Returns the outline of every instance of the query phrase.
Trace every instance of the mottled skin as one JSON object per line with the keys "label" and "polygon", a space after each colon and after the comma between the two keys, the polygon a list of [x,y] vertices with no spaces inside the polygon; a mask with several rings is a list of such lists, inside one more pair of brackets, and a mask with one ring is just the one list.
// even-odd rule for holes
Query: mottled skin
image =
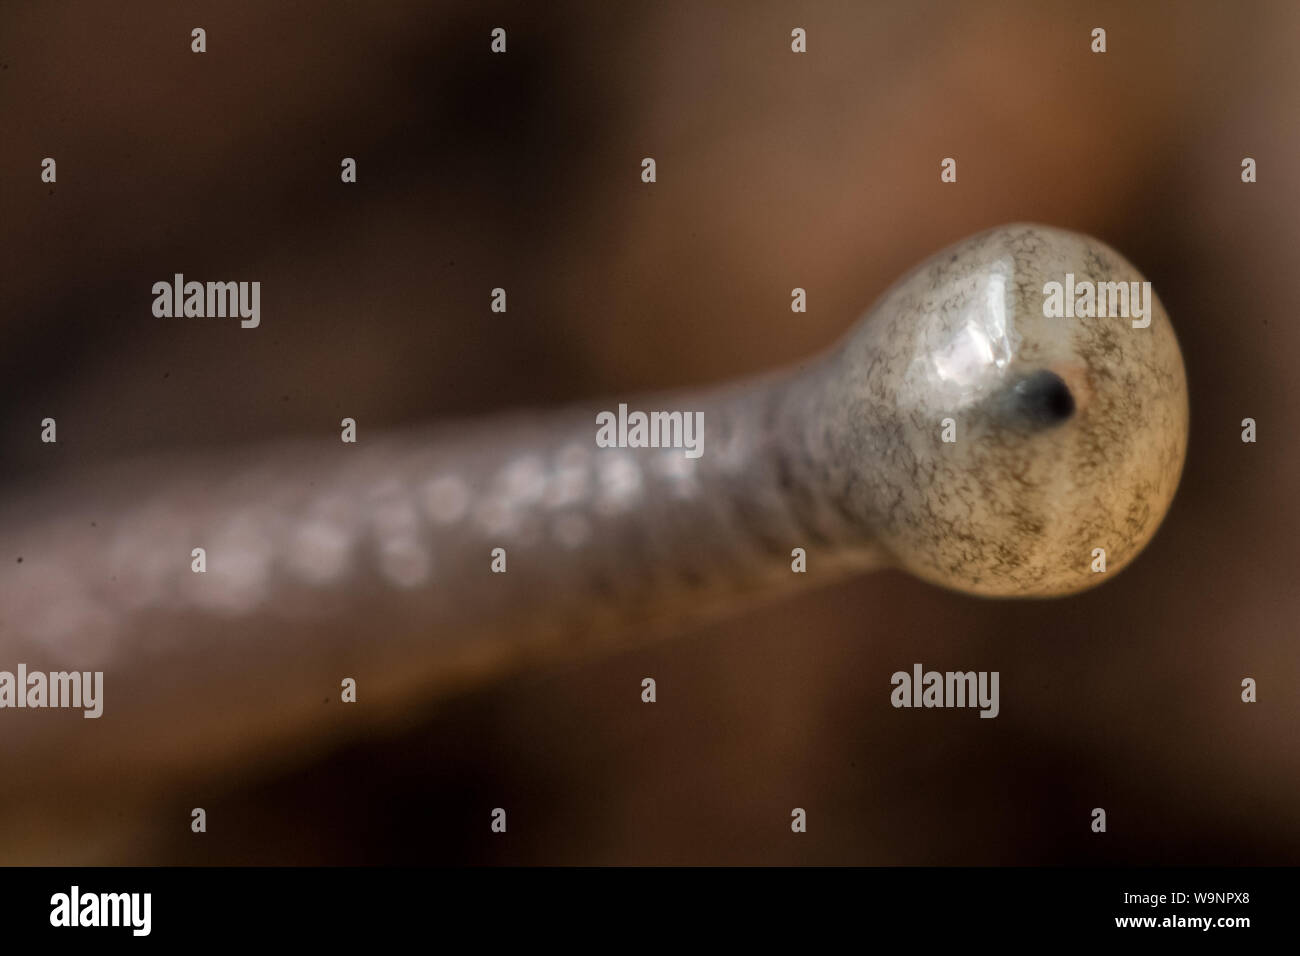
{"label": "mottled skin", "polygon": [[[1177,487],[1186,442],[1187,402],[1181,358],[1167,318],[1157,304],[1149,329],[1133,329],[1126,319],[1044,319],[1043,283],[1064,277],[1140,279],[1128,262],[1093,239],[1039,226],[1012,226],[979,235],[932,258],[888,292],[836,349],[798,368],[709,390],[594,402],[550,413],[374,436],[362,421],[357,445],[340,443],[337,433],[210,458],[135,463],[12,499],[0,519],[0,537],[12,559],[0,563],[0,670],[104,670],[104,717],[90,722],[68,712],[0,710],[0,764],[24,770],[0,776],[0,829],[27,834],[0,851],[9,860],[78,862],[78,833],[101,832],[94,818],[41,820],[45,795],[63,779],[113,781],[91,811],[107,817],[220,768],[276,758],[287,742],[305,751],[384,720],[400,720],[430,696],[532,660],[549,660],[577,637],[586,645],[671,628],[682,617],[893,563],[945,587],[986,595],[1056,595],[1101,583],[1130,561],[1154,533]],[[623,400],[634,409],[704,411],[703,456],[689,460],[680,449],[596,448],[596,413]],[[335,706],[343,676],[358,680],[358,705]],[[491,572],[491,551],[506,550],[508,573]],[[1094,547],[1106,548],[1107,573],[1091,572]],[[190,570],[194,547],[207,549],[207,572]],[[807,574],[790,570],[794,548],[807,551]],[[956,442],[941,441],[944,418],[956,424]]]}
{"label": "mottled skin", "polygon": [[[1092,238],[1044,226],[1016,225],[985,232],[935,256],[894,287],[830,360],[807,454],[825,473],[827,493],[870,531],[898,564],[929,581],[965,592],[1002,596],[1046,596],[1072,593],[1099,584],[1132,560],[1153,535],[1175,494],[1185,454],[1188,423],[1187,389],[1181,356],[1169,319],[1153,293],[1150,327],[1136,329],[1127,318],[1048,318],[1043,315],[1044,285],[1073,273],[1077,282],[1140,281],[1142,276],[1118,253]],[[955,424],[956,442],[941,442],[941,421],[949,417]],[[1106,551],[1106,574],[1093,572],[1094,548]]]}

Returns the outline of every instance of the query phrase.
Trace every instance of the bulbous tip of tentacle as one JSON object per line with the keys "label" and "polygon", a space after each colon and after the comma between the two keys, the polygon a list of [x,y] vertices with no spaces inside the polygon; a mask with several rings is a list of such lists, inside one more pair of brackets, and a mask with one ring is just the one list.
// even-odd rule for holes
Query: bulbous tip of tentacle
{"label": "bulbous tip of tentacle", "polygon": [[1094,238],[1051,227],[1018,223],[982,233],[937,254],[894,286],[845,342],[835,406],[845,408],[837,441],[844,505],[859,515],[899,565],[934,583],[970,593],[1003,596],[1049,596],[1077,592],[1104,582],[1129,563],[1150,540],[1171,504],[1183,466],[1189,425],[1185,370],[1172,326],[1150,283],[1122,256]]}

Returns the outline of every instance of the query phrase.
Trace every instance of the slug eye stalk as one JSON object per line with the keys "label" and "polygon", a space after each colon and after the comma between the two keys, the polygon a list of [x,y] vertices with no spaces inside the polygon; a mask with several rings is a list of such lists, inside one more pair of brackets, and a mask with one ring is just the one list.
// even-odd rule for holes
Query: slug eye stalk
{"label": "slug eye stalk", "polygon": [[[58,777],[122,780],[117,800],[146,799],[155,781],[272,751],[276,742],[352,731],[354,716],[325,725],[321,700],[337,699],[341,680],[355,678],[369,721],[404,714],[412,701],[487,680],[501,670],[559,657],[577,634],[604,644],[632,621],[642,638],[685,616],[756,601],[865,570],[896,566],[941,586],[979,595],[1064,595],[1101,583],[1130,561],[1154,534],[1176,490],[1187,442],[1187,393],[1179,349],[1165,312],[1131,264],[1094,239],[1037,225],[994,229],[935,255],[894,286],[824,357],[798,368],[726,385],[446,427],[418,428],[341,443],[337,433],[198,459],[174,457],[123,466],[5,503],[0,534],[24,563],[0,563],[0,706],[17,692],[8,669],[94,677],[93,734],[75,732],[67,721],[28,720],[0,738],[0,765],[29,767],[31,778],[0,774],[0,823]],[[647,419],[657,430],[682,439],[676,446],[630,440]],[[1132,317],[1111,314],[1125,288]]]}

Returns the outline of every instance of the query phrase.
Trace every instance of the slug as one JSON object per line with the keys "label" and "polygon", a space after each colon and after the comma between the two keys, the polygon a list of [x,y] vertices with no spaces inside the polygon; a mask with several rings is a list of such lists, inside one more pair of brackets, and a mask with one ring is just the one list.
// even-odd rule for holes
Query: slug
{"label": "slug", "polygon": [[[648,619],[675,621],[868,570],[897,567],[942,587],[991,598],[1069,595],[1107,580],[1136,557],[1166,514],[1182,470],[1189,424],[1186,382],[1178,344],[1163,306],[1152,296],[1146,328],[1123,317],[1048,317],[1045,291],[1052,282],[1141,283],[1142,277],[1122,256],[1093,238],[1041,225],[1009,225],[974,236],[932,257],[894,285],[830,352],[795,368],[710,389],[613,399],[555,411],[379,435],[344,444],[336,432],[217,458],[157,459],[119,466],[11,500],[0,518],[0,536],[11,555],[0,568],[0,670],[103,672],[102,717],[87,721],[78,710],[0,709],[0,761],[25,770],[0,778],[0,818],[10,833],[18,816],[41,843],[41,796],[61,780],[117,779],[113,800],[142,799],[201,770],[268,759],[286,741],[325,743],[381,720],[399,720],[431,695],[555,653],[571,641],[600,645]],[[598,421],[621,405],[702,421],[697,449],[599,447]],[[343,680],[355,680],[356,704],[339,699]]]}

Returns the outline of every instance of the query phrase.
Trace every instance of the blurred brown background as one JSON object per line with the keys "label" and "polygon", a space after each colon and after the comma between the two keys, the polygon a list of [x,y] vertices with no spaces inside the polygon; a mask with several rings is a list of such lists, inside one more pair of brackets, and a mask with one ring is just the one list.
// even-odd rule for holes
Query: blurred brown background
{"label": "blurred brown background", "polygon": [[[1055,602],[990,602],[950,595],[894,573],[863,578],[629,652],[517,676],[459,699],[430,701],[413,726],[310,760],[291,753],[270,777],[230,768],[159,804],[156,825],[131,830],[111,861],[161,863],[828,863],[833,864],[1300,863],[1300,687],[1295,378],[1300,332],[1294,318],[1300,160],[1300,7],[1279,3],[319,3],[46,3],[0,10],[0,478],[12,486],[148,449],[209,447],[335,427],[342,408],[372,428],[616,392],[713,382],[796,360],[830,345],[901,272],[949,242],[1004,221],[1033,220],[1093,233],[1118,248],[1152,279],[1180,334],[1192,392],[1192,438],[1181,490],[1163,529],[1138,563],[1098,591]],[[1001,715],[891,709],[889,675],[913,664],[1001,671]],[[200,279],[261,279],[263,327],[250,335],[233,320],[155,320],[150,285],[179,271]],[[198,804],[221,825],[201,839],[174,824]],[[643,675],[657,677],[660,703],[645,707],[635,692]],[[491,807],[509,807],[509,835],[487,832]],[[59,418],[58,446],[35,440],[43,416]],[[789,312],[789,289],[809,289],[809,314]],[[358,159],[358,185],[338,182],[342,157]],[[508,288],[509,313],[488,312],[492,287]],[[809,810],[809,833],[788,832],[793,806]],[[489,53],[489,30],[507,28],[509,53]],[[1243,676],[1259,680],[1259,704],[1239,702]],[[641,157],[657,158],[659,183],[640,183]],[[1091,834],[1089,811],[1105,806],[1110,832]],[[58,159],[58,184],[39,183],[44,156]],[[957,158],[958,183],[940,184],[939,161]],[[1259,421],[1259,444],[1240,443],[1244,416]],[[1259,161],[1259,183],[1240,182],[1242,157]],[[808,54],[789,52],[793,27],[808,30]],[[1089,52],[1094,26],[1108,30],[1108,53]],[[207,29],[208,53],[189,52],[194,26]]]}

